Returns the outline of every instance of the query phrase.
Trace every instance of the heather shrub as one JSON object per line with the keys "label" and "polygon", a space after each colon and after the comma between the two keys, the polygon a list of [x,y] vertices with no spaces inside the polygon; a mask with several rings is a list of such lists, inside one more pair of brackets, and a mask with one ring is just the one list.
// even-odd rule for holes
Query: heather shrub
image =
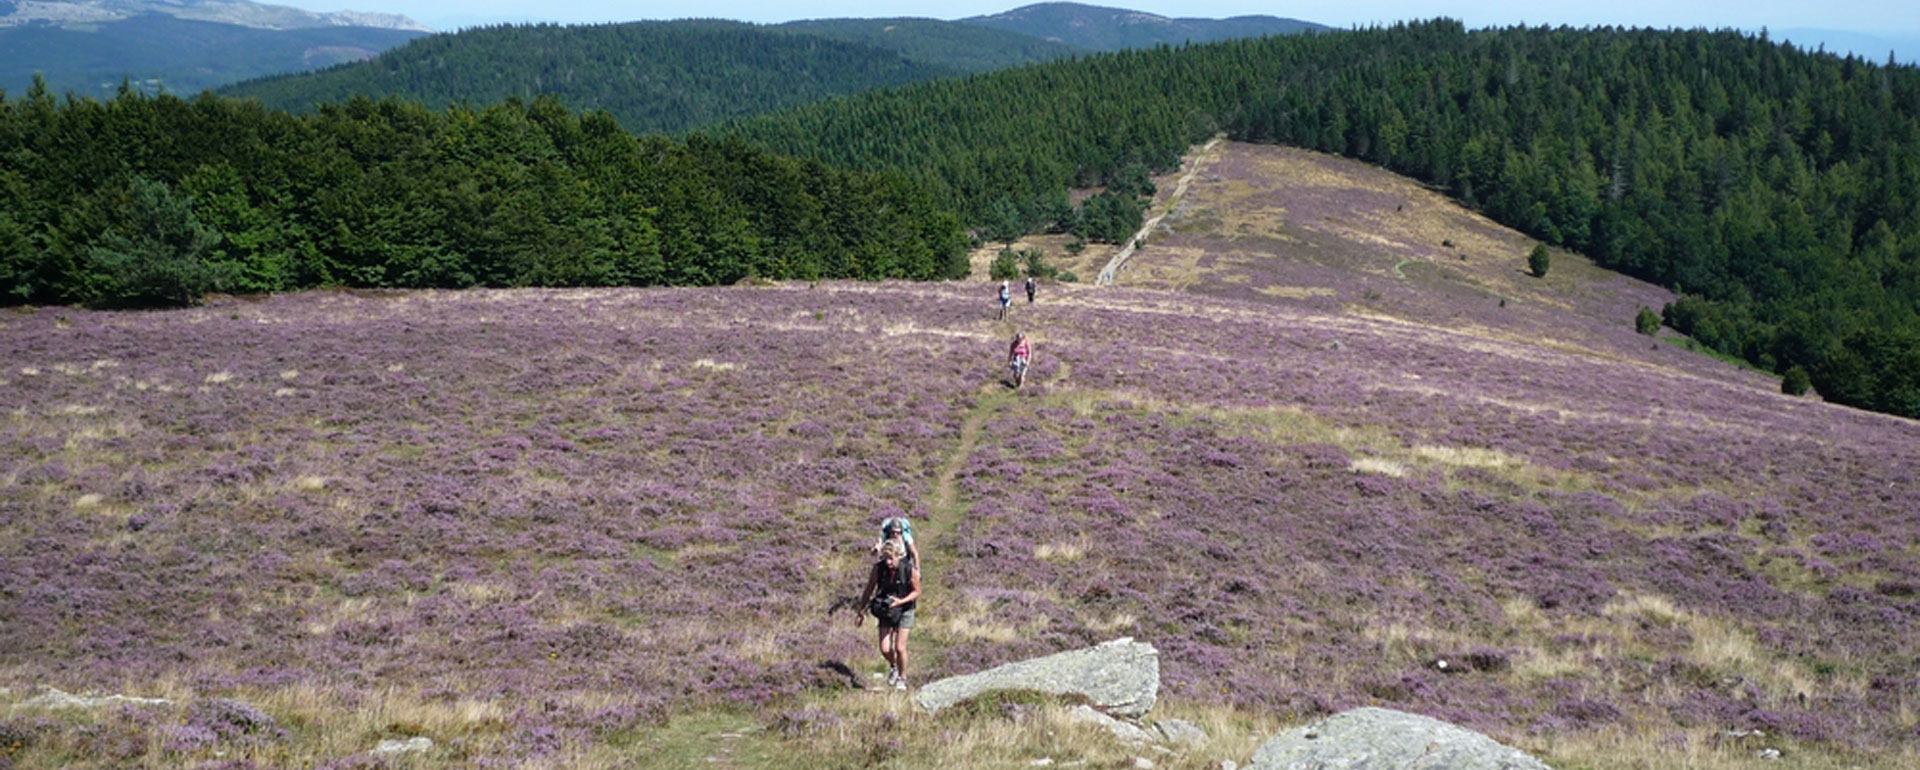
{"label": "heather shrub", "polygon": [[817,708],[805,708],[780,712],[774,717],[771,727],[776,732],[790,737],[815,733],[839,725],[842,721],[839,715],[833,711]]}
{"label": "heather shrub", "polygon": [[42,733],[53,729],[52,723],[44,718],[15,718],[0,719],[0,757],[32,747]]}
{"label": "heather shrub", "polygon": [[214,698],[197,701],[188,708],[184,727],[202,729],[222,740],[230,740],[242,738],[257,738],[276,739],[284,737],[284,732],[270,715],[249,704],[229,698]]}

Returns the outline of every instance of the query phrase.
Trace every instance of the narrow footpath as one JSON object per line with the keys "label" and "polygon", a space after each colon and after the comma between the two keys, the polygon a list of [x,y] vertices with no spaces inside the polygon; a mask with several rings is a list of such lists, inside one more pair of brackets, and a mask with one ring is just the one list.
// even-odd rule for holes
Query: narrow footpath
{"label": "narrow footpath", "polygon": [[1208,158],[1208,153],[1222,140],[1217,136],[1202,147],[1195,157],[1192,165],[1178,181],[1173,192],[1168,198],[1162,210],[1146,221],[1140,229],[1130,237],[1101,270],[1094,283],[1101,286],[1114,284],[1117,273],[1125,262],[1133,255],[1140,241],[1148,235],[1163,219],[1168,213],[1174,211],[1192,179]]}

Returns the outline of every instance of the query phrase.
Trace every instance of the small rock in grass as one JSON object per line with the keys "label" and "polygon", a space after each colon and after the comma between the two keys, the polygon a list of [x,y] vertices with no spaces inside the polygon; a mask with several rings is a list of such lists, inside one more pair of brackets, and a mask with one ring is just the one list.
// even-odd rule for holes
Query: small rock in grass
{"label": "small rock in grass", "polygon": [[163,698],[149,698],[119,695],[98,696],[90,694],[77,696],[52,687],[42,685],[40,694],[19,705],[31,708],[62,709],[75,708],[90,709],[123,704],[141,706],[162,706],[171,704],[170,700]]}
{"label": "small rock in grass", "polygon": [[1152,770],[1155,766],[1154,762],[1144,757],[1135,757],[1132,766],[1138,770]]}
{"label": "small rock in grass", "polygon": [[1418,767],[1448,768],[1459,770],[1549,770],[1543,762],[1481,734],[1428,717],[1380,708],[1359,708],[1327,717],[1310,725],[1282,732],[1255,750],[1250,767],[1254,770],[1280,770],[1310,767],[1381,768]]}
{"label": "small rock in grass", "polygon": [[1029,690],[1058,695],[1079,695],[1109,713],[1136,719],[1149,712],[1156,701],[1159,684],[1158,652],[1152,645],[1125,637],[1091,647],[1004,665],[978,673],[942,679],[923,686],[913,698],[921,708],[931,714],[965,700],[993,691],[1008,690]]}
{"label": "small rock in grass", "polygon": [[1190,722],[1177,719],[1169,719],[1156,722],[1155,728],[1164,742],[1172,744],[1198,744],[1206,742],[1208,737],[1204,730]]}
{"label": "small rock in grass", "polygon": [[1231,760],[1222,760],[1219,765],[1219,770],[1238,770],[1238,766],[1237,763]]}
{"label": "small rock in grass", "polygon": [[1029,761],[1029,766],[1040,767],[1051,766],[1055,761],[1050,757],[1043,757]]}
{"label": "small rock in grass", "polygon": [[1093,724],[1104,728],[1116,737],[1124,741],[1143,743],[1152,741],[1152,737],[1147,731],[1133,724],[1115,718],[1083,704],[1069,710],[1068,717],[1071,721]]}
{"label": "small rock in grass", "polygon": [[1765,748],[1755,754],[1761,759],[1774,760],[1779,760],[1782,756],[1782,752],[1775,748]]}
{"label": "small rock in grass", "polygon": [[378,755],[426,752],[432,750],[434,743],[429,737],[417,736],[406,740],[392,739],[384,739],[369,753]]}

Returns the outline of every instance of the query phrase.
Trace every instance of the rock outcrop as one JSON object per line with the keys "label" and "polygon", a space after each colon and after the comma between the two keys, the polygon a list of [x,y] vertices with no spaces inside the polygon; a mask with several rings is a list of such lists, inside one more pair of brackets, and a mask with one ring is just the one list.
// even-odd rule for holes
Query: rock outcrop
{"label": "rock outcrop", "polygon": [[1308,725],[1286,731],[1264,743],[1254,754],[1247,770],[1551,770],[1548,766],[1533,757],[1476,732],[1425,716],[1378,708],[1360,708],[1331,716]]}
{"label": "rock outcrop", "polygon": [[90,694],[74,695],[49,686],[42,686],[38,695],[20,704],[21,707],[52,709],[94,709],[125,704],[139,706],[164,706],[172,704],[170,700],[163,698],[150,698],[120,695],[111,695],[101,696]]}
{"label": "rock outcrop", "polygon": [[373,749],[369,753],[375,755],[418,753],[431,751],[434,745],[433,741],[429,738],[417,736],[406,740],[392,739],[384,739]]}
{"label": "rock outcrop", "polygon": [[1158,652],[1152,645],[1125,637],[1091,647],[1003,665],[986,671],[934,681],[922,687],[913,700],[929,714],[987,693],[998,691],[1027,691],[1084,697],[1093,706],[1110,715],[1136,719],[1148,713],[1156,702],[1159,681]]}

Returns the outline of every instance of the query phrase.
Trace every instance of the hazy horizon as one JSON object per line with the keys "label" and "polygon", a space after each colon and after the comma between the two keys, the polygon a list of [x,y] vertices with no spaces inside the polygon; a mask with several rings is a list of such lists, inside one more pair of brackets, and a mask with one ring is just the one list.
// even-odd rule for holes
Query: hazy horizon
{"label": "hazy horizon", "polygon": [[[1302,4],[1294,6],[1249,0],[1139,0],[1085,3],[1177,17],[1221,18],[1244,15],[1267,15],[1300,19],[1340,28],[1446,16],[1475,27],[1527,24],[1536,25],[1741,28],[1836,30],[1879,36],[1920,35],[1920,13],[1897,19],[1887,4],[1845,0],[1814,5],[1774,0],[1685,4],[1632,0],[1596,5],[1550,5],[1512,0],[1468,0],[1464,2],[1423,2],[1411,0],[1358,0],[1333,6]],[[453,17],[519,17],[566,23],[586,23],[685,18],[722,18],[761,23],[827,18],[925,17],[949,20],[998,13],[1031,4],[1022,0],[969,0],[933,4],[918,0],[769,2],[765,0],[658,0],[639,6],[605,0],[578,0],[562,3],[535,3],[519,0],[279,0],[285,4],[316,11],[345,10],[403,13],[417,20]]]}
{"label": "hazy horizon", "polygon": [[[1531,25],[1736,28],[1753,33],[1766,28],[1773,39],[1838,53],[1850,52],[1881,62],[1891,49],[1906,64],[1920,59],[1920,13],[1897,19],[1885,4],[1846,0],[1814,5],[1769,0],[1684,4],[1631,0],[1600,5],[1545,5],[1507,0],[1474,0],[1446,3],[1403,0],[1362,0],[1332,6],[1276,4],[1249,0],[1143,0],[1085,3],[1177,17],[1222,18],[1245,15],[1270,15],[1344,28],[1447,16],[1472,27]],[[950,20],[999,13],[1032,4],[1023,0],[972,0],[936,4],[912,0],[853,2],[849,0],[809,0],[797,3],[776,3],[763,0],[661,0],[638,6],[604,0],[579,0],[563,3],[534,3],[509,0],[277,0],[282,4],[315,11],[355,11],[401,13],[439,32],[486,24],[548,22],[570,24],[694,18],[719,18],[758,23],[776,23],[804,19],[843,18],[920,17]]]}

